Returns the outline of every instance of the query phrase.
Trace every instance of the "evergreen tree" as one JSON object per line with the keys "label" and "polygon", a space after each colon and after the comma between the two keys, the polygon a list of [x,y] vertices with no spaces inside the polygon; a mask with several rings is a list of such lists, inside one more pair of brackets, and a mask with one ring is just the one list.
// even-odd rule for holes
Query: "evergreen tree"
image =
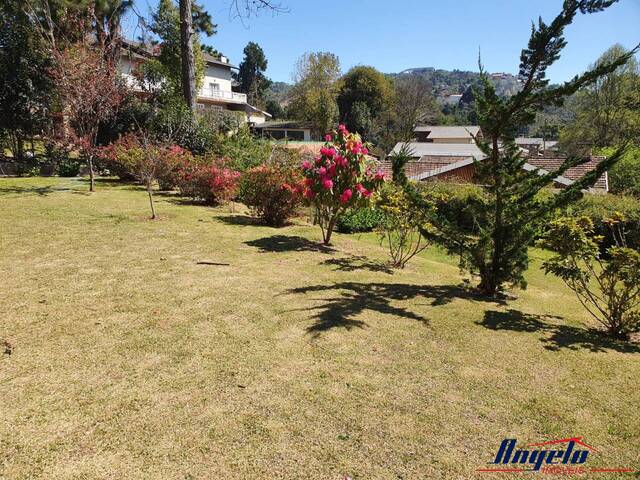
{"label": "evergreen tree", "polygon": [[249,42],[244,49],[244,60],[240,63],[237,78],[239,83],[240,91],[247,94],[249,103],[260,107],[264,107],[264,95],[271,82],[264,74],[268,64],[265,54],[261,47],[256,42]]}
{"label": "evergreen tree", "polygon": [[[171,92],[177,95],[183,94],[183,86],[182,79],[183,75],[182,66],[181,23],[179,10],[173,0],[160,0],[157,10],[152,14],[151,31],[160,38],[161,50],[158,60],[162,66],[164,77],[168,81]],[[208,36],[216,34],[215,27],[210,16],[200,5],[192,3],[192,26],[193,32],[191,36],[195,69],[195,88],[197,92],[202,86],[205,68],[199,37],[199,33],[203,32]]]}
{"label": "evergreen tree", "polygon": [[33,137],[46,125],[49,108],[53,98],[53,86],[47,71],[51,66],[51,61],[42,39],[30,18],[22,8],[20,0],[4,0],[0,5],[0,133],[8,138],[11,151],[16,159],[23,160],[25,140]]}
{"label": "evergreen tree", "polygon": [[588,160],[579,156],[567,158],[559,168],[551,172],[525,170],[526,161],[514,141],[518,131],[533,122],[535,115],[547,105],[560,105],[566,97],[625,64],[637,49],[595,66],[590,70],[559,86],[550,86],[546,74],[547,69],[556,62],[565,46],[564,31],[579,12],[586,14],[600,11],[611,5],[616,0],[566,0],[560,14],[548,25],[541,20],[533,28],[527,48],[522,51],[520,62],[520,75],[524,82],[521,91],[509,98],[499,97],[491,81],[481,68],[482,86],[474,94],[479,122],[484,137],[476,137],[476,143],[487,158],[476,163],[476,177],[484,192],[467,205],[468,213],[474,220],[475,227],[470,231],[446,215],[439,209],[433,220],[436,232],[424,232],[451,252],[460,256],[462,267],[480,276],[480,290],[487,295],[496,295],[506,283],[524,288],[526,284],[523,274],[528,265],[528,249],[532,244],[535,235],[550,212],[575,200],[621,157],[624,148],[619,149],[595,169],[559,193],[546,196],[537,194],[568,169]]}

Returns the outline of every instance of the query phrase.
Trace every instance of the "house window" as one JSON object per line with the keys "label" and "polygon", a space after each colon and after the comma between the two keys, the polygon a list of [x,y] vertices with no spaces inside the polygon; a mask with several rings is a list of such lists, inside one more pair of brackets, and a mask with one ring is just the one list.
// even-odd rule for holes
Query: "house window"
{"label": "house window", "polygon": [[210,83],[209,86],[211,93],[211,95],[215,96],[217,91],[218,93],[220,90],[220,85],[217,83]]}

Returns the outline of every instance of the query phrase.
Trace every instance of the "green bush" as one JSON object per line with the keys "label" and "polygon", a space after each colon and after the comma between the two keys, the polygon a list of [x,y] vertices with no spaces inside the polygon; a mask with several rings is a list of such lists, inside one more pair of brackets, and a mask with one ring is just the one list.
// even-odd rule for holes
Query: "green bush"
{"label": "green bush", "polygon": [[58,162],[57,169],[58,175],[61,177],[75,177],[79,175],[81,167],[81,162],[67,158]]}
{"label": "green bush", "polygon": [[[629,149],[626,153],[610,171],[609,176],[610,191],[614,193],[630,195],[640,198],[640,147],[634,147]],[[613,148],[607,148],[597,152],[604,155],[610,155],[616,150]]]}
{"label": "green bush", "polygon": [[337,231],[343,233],[353,233],[370,232],[377,228],[382,222],[384,218],[382,213],[378,210],[372,207],[362,207],[360,208],[353,208],[347,210],[338,218],[336,226]]}
{"label": "green bush", "polygon": [[213,153],[220,157],[228,159],[230,167],[242,172],[267,162],[272,153],[272,144],[267,140],[257,138],[253,136],[246,125],[231,134],[219,133],[216,137],[216,141],[213,147]]}
{"label": "green bush", "polygon": [[626,219],[621,223],[621,227],[625,232],[627,245],[632,248],[640,250],[640,203],[637,198],[626,196],[609,194],[605,195],[599,194],[587,194],[567,210],[567,215],[575,217],[582,216],[588,217],[593,224],[595,234],[604,237],[601,246],[603,252],[616,244],[609,226],[608,220],[620,213]]}

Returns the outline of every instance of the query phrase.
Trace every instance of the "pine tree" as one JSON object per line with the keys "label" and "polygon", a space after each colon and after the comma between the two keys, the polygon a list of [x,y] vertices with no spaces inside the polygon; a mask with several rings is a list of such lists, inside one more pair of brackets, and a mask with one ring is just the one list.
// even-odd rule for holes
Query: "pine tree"
{"label": "pine tree", "polygon": [[247,94],[249,103],[260,107],[264,107],[264,94],[271,82],[264,74],[268,64],[266,57],[262,48],[256,42],[249,42],[244,49],[244,58],[239,67],[237,78],[240,87],[240,91]]}
{"label": "pine tree", "polygon": [[460,256],[462,268],[480,276],[479,290],[484,294],[494,296],[507,284],[526,288],[526,283],[523,275],[528,265],[528,248],[532,245],[536,233],[551,212],[574,201],[620,158],[624,150],[623,146],[593,170],[567,188],[554,195],[538,195],[566,170],[589,160],[579,156],[567,158],[557,170],[550,172],[526,169],[526,162],[515,142],[517,132],[534,121],[537,112],[549,105],[561,105],[564,99],[624,64],[639,48],[601,64],[559,86],[550,86],[546,74],[547,69],[558,60],[565,45],[564,28],[571,24],[578,13],[587,14],[602,11],[617,0],[566,0],[560,13],[549,25],[540,20],[533,26],[530,39],[520,58],[520,76],[523,82],[522,89],[512,97],[504,98],[497,95],[492,83],[480,65],[482,86],[474,92],[479,123],[484,136],[475,137],[476,143],[486,158],[476,163],[476,178],[483,192],[466,205],[466,212],[473,220],[474,226],[470,229],[448,216],[440,208],[432,219],[436,232],[424,233],[453,253]]}

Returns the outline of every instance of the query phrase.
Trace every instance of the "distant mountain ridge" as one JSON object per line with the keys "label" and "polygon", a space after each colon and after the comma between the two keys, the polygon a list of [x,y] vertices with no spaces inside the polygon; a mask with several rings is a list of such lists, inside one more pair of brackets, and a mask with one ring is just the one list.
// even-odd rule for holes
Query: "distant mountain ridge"
{"label": "distant mountain ridge", "polygon": [[[398,73],[386,74],[393,78],[411,75],[423,76],[432,86],[434,95],[441,103],[451,103],[449,100],[452,95],[462,95],[469,92],[472,86],[480,85],[480,73],[471,71],[438,69],[434,67],[417,67],[404,70]],[[490,74],[496,88],[496,92],[501,96],[510,96],[518,92],[521,87],[521,81],[517,76],[510,73],[499,72]],[[281,104],[286,104],[287,97],[293,85],[285,82],[273,82],[268,92],[277,101]],[[457,101],[456,97],[452,98]]]}

